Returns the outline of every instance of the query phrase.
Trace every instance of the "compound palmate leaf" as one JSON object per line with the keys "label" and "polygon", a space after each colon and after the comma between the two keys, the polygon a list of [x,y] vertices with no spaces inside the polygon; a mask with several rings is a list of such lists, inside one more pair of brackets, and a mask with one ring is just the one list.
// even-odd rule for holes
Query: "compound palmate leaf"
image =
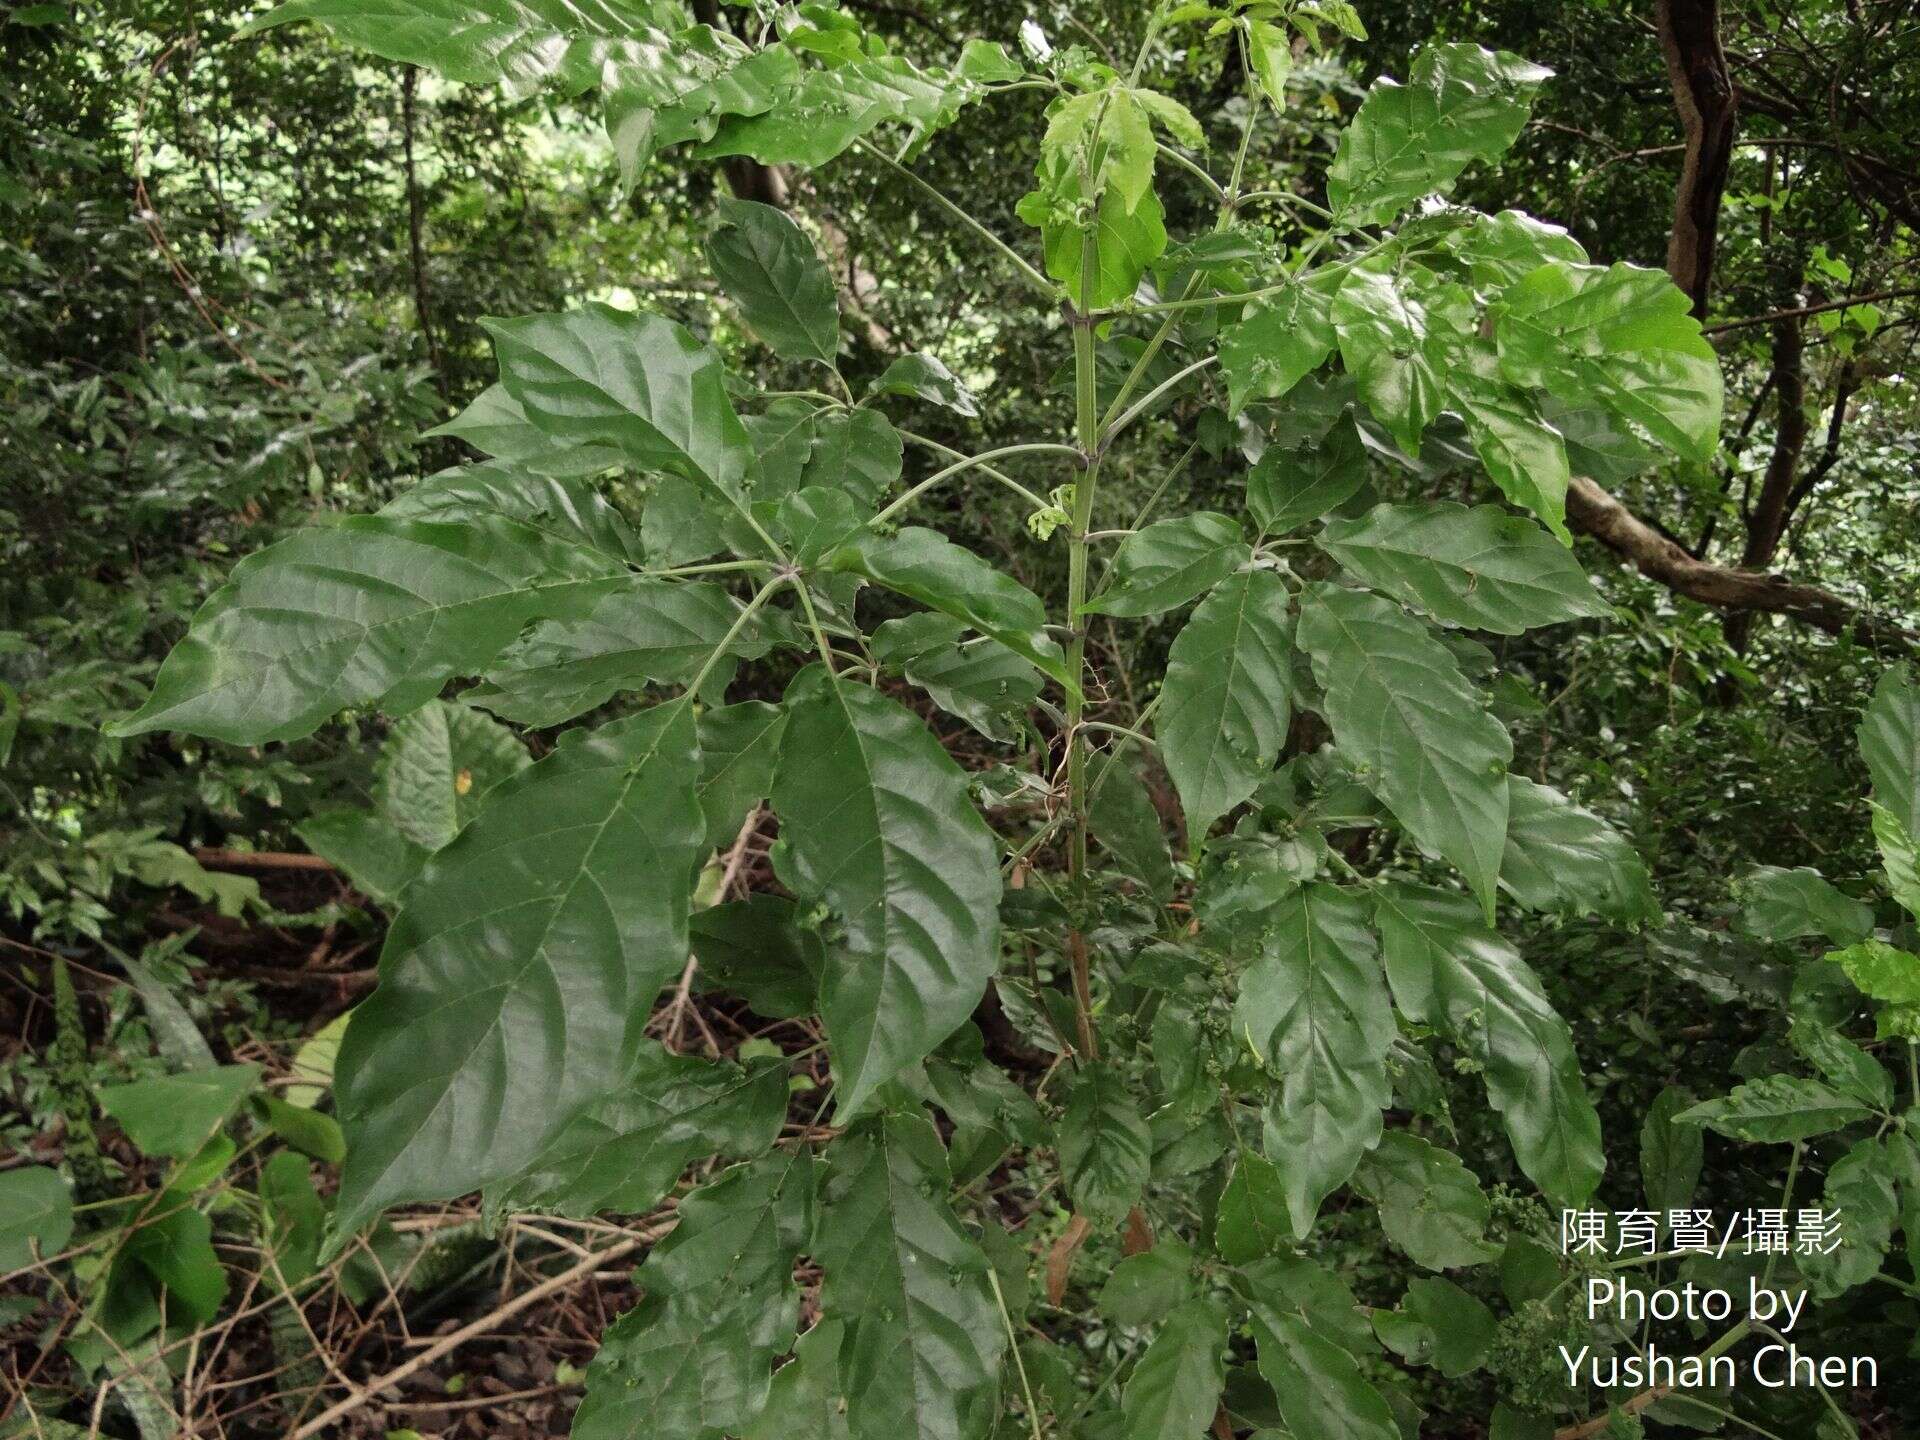
{"label": "compound palmate leaf", "polygon": [[304,530],[245,559],[196,615],[187,636],[170,653],[144,706],[112,728],[122,736],[169,728],[244,745],[299,738],[348,706],[376,702],[391,714],[405,714],[434,696],[449,678],[483,669],[530,620],[583,616],[627,571],[595,550],[565,543],[517,521],[478,517],[454,525],[374,516],[354,517],[332,527]]}
{"label": "compound palmate leaf", "polygon": [[826,1274],[819,1301],[825,1318],[847,1322],[839,1366],[849,1432],[860,1440],[900,1440],[911,1436],[977,1440],[991,1432],[998,1408],[998,1380],[1005,1335],[991,1286],[988,1256],[961,1228],[947,1202],[948,1159],[935,1128],[924,1115],[891,1114],[860,1127],[831,1146],[815,1253]]}
{"label": "compound palmate leaf", "polygon": [[913,713],[869,687],[841,680],[816,664],[795,677],[785,697],[788,719],[772,789],[792,889],[825,900],[833,912],[820,1006],[838,1074],[837,1108],[853,1114],[880,1085],[927,1054],[970,1015],[997,966],[1000,879],[993,836],[968,801],[966,777]]}
{"label": "compound palmate leaf", "polygon": [[336,1093],[349,1144],[337,1211],[338,1235],[344,1236],[384,1206],[404,1200],[450,1198],[514,1174],[533,1162],[581,1107],[617,1091],[634,1063],[652,997],[685,964],[691,884],[706,832],[696,792],[700,769],[691,704],[677,701],[592,731],[572,731],[550,755],[497,787],[480,813],[411,885],[382,951],[379,988],[355,1011],[338,1056]]}

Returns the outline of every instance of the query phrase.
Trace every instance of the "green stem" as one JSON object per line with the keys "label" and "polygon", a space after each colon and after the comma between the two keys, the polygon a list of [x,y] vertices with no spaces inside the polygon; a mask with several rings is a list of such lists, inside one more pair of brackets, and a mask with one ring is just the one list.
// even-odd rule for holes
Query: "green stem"
{"label": "green stem", "polygon": [[930,183],[864,139],[855,141],[856,147],[874,158],[913,184],[937,204],[943,211],[969,228],[984,239],[1012,265],[1025,283],[1042,295],[1052,304],[1059,299],[1059,289],[1006,242]]}
{"label": "green stem", "polygon": [[989,1265],[987,1274],[1014,1358],[1029,1418],[1033,1440],[1042,1440],[1040,1417],[1019,1348],[1018,1337],[1005,1302],[996,1271]]}
{"label": "green stem", "polygon": [[696,696],[709,675],[729,649],[734,641],[782,582],[783,577],[776,576],[760,588],[738,615],[727,633],[709,654],[698,672],[683,693],[683,698]]}
{"label": "green stem", "polygon": [[799,597],[823,664],[834,683],[838,685],[840,677],[834,666],[833,653],[805,583],[797,574],[783,577],[792,585]]}
{"label": "green stem", "polygon": [[[1052,442],[1031,442],[1003,447],[959,460],[915,485],[873,517],[868,523],[875,526],[884,523],[926,491],[953,476],[974,468],[984,467],[991,460],[1024,454],[1042,453],[1079,456],[1080,452],[1076,447]],[[1046,508],[1048,502],[1003,476],[999,476],[1002,481],[1018,491],[1038,508]]]}
{"label": "green stem", "polygon": [[1217,355],[1208,355],[1182,369],[1155,387],[1104,428],[1100,444],[1103,450],[1139,416],[1164,394],[1186,378],[1216,363],[1218,359]]}
{"label": "green stem", "polygon": [[772,562],[764,560],[745,559],[725,562],[717,562],[658,569],[643,569],[637,573],[649,578],[674,578],[707,574],[727,573],[772,568]]}
{"label": "green stem", "polygon": [[1172,160],[1202,182],[1216,203],[1226,201],[1226,191],[1207,170],[1178,149],[1163,142],[1157,142],[1158,153]]}

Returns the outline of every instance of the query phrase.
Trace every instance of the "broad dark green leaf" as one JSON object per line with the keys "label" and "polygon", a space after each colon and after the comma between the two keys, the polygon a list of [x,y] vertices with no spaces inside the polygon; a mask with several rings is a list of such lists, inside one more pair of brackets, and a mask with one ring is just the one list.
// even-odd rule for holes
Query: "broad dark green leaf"
{"label": "broad dark green leaf", "polygon": [[1215,512],[1201,511],[1177,518],[1158,521],[1124,538],[1114,554],[1106,582],[1099,593],[1082,607],[1082,612],[1134,617],[1160,614],[1188,602],[1251,561],[1252,554],[1235,519]]}
{"label": "broad dark green leaf", "polygon": [[126,1238],[124,1256],[142,1267],[165,1289],[169,1318],[189,1328],[209,1322],[218,1312],[227,1290],[227,1272],[212,1244],[212,1223],[208,1215],[194,1208],[192,1195],[182,1190],[168,1190],[154,1200],[150,1218],[144,1219]]}
{"label": "broad dark green leaf", "polygon": [[1694,1097],[1684,1089],[1670,1085],[1663,1089],[1649,1108],[1639,1136],[1642,1185],[1649,1208],[1660,1214],[1690,1206],[1701,1176],[1704,1148],[1698,1126],[1675,1124],[1675,1117],[1695,1103]]}
{"label": "broad dark green leaf", "polygon": [[576,1114],[526,1170],[488,1193],[489,1206],[508,1211],[538,1211],[585,1218],[604,1213],[641,1214],[651,1209],[670,1191],[690,1163],[716,1154],[751,1159],[770,1148],[786,1115],[787,1067],[777,1060],[757,1060],[746,1066],[674,1054],[646,1039],[626,1080]]}
{"label": "broad dark green leaf", "polygon": [[896,358],[869,387],[870,396],[901,395],[915,398],[939,405],[965,417],[976,417],[979,413],[977,401],[972,392],[935,356],[917,352]]}
{"label": "broad dark green leaf", "polygon": [[909,526],[888,538],[862,529],[827,557],[827,568],[861,576],[962,621],[1009,648],[1070,688],[1075,687],[1058,644],[1046,634],[1046,609],[1037,596],[1001,570],[933,529]]}
{"label": "broad dark green leaf", "polygon": [[1444,375],[1449,407],[1460,415],[1474,450],[1488,474],[1512,503],[1533,512],[1564,545],[1572,542],[1564,521],[1565,499],[1573,471],[1566,439],[1542,414],[1534,399],[1506,381],[1493,346],[1476,334],[1471,337],[1456,335],[1447,346]]}
{"label": "broad dark green leaf", "polygon": [[1329,520],[1316,540],[1359,580],[1429,614],[1442,623],[1514,636],[1536,626],[1613,614],[1569,552],[1533,524],[1491,505],[1465,507],[1449,501],[1416,505],[1380,504],[1361,518]]}
{"label": "broad dark green leaf", "polygon": [[669,470],[710,486],[729,498],[740,500],[754,453],[725,389],[720,357],[679,325],[656,315],[625,312],[596,302],[568,312],[483,322],[494,340],[503,385],[538,429],[574,443],[612,445],[635,466]]}
{"label": "broad dark green leaf", "polygon": [[1224,1381],[1224,1357],[1228,1336],[1228,1318],[1218,1301],[1205,1296],[1187,1300],[1171,1313],[1131,1371],[1121,1400],[1129,1440],[1193,1440],[1205,1430],[1217,1410]]}
{"label": "broad dark green leaf", "polygon": [[848,1440],[849,1433],[840,1391],[838,1360],[846,1328],[839,1320],[821,1320],[795,1342],[793,1360],[776,1371],[766,1405],[754,1422],[741,1431],[743,1440]]}
{"label": "broad dark green leaf", "polygon": [[763,113],[726,118],[698,152],[703,157],[746,155],[767,164],[823,165],[881,124],[898,121],[930,127],[949,100],[947,88],[897,55],[859,59],[826,71],[807,70]]}
{"label": "broad dark green leaf", "polygon": [[1389,1239],[1422,1267],[1438,1270],[1469,1266],[1497,1258],[1501,1248],[1486,1241],[1485,1232],[1492,1209],[1475,1176],[1457,1156],[1407,1132],[1395,1130],[1382,1135],[1378,1144],[1362,1161],[1354,1183],[1377,1204],[1380,1221]]}
{"label": "broad dark green leaf", "polygon": [[1705,461],[1718,445],[1723,398],[1722,377],[1715,353],[1701,334],[1687,298],[1662,272],[1619,263],[1607,268],[1554,261],[1542,266],[1507,289],[1499,300],[1496,333],[1501,370],[1518,386],[1545,390],[1570,407],[1598,405],[1640,428],[1686,459]]}
{"label": "broad dark green leaf", "polygon": [[1172,898],[1175,878],[1161,819],[1144,784],[1123,753],[1113,753],[1095,777],[1089,802],[1089,823],[1093,834],[1123,872],[1140,882],[1151,898],[1163,904]]}
{"label": "broad dark green leaf", "polygon": [[1292,1246],[1295,1237],[1289,1219],[1285,1178],[1275,1164],[1253,1152],[1242,1151],[1220,1199],[1216,1215],[1215,1244],[1218,1254],[1230,1264],[1244,1265]]}
{"label": "broad dark green leaf", "polygon": [[990,1262],[959,1225],[947,1203],[948,1166],[938,1135],[925,1116],[892,1114],[843,1136],[826,1152],[829,1168],[814,1251],[826,1274],[819,1298],[824,1317],[846,1322],[840,1372],[849,1431],[861,1440],[900,1440],[909,1435],[943,1440],[982,1440],[995,1425],[1005,1333],[989,1281]]}
{"label": "broad dark green leaf", "polygon": [[73,1232],[73,1199],[61,1174],[49,1166],[24,1166],[0,1173],[0,1273],[11,1272],[50,1258],[64,1249]]}
{"label": "broad dark green leaf", "polygon": [[1594,913],[1617,923],[1634,924],[1659,919],[1660,912],[1645,865],[1623,837],[1595,814],[1577,805],[1560,792],[1517,775],[1508,776],[1509,826],[1500,867],[1500,883],[1523,905],[1535,910],[1572,914]]}
{"label": "broad dark green leaf", "polygon": [[685,963],[691,885],[705,832],[695,788],[700,771],[691,707],[676,701],[593,731],[571,731],[550,755],[496,788],[475,820],[430,861],[413,884],[382,950],[380,986],[355,1011],[338,1056],[337,1095],[350,1146],[336,1214],[336,1237],[349,1234],[384,1206],[404,1200],[451,1198],[517,1173],[536,1159],[582,1107],[615,1091],[635,1063],[652,998]]}
{"label": "broad dark green leaf", "polygon": [[434,700],[396,723],[382,749],[375,771],[375,800],[390,823],[408,839],[430,851],[443,847],[476,814],[489,790],[532,763],[523,744],[504,726],[464,706]]}
{"label": "broad dark green leaf", "polygon": [[[621,465],[621,454],[611,447],[573,444],[554,438],[531,423],[521,405],[497,382],[481,392],[457,417],[423,433],[423,438],[458,437],[490,458],[490,463],[444,474],[456,477],[478,475],[507,491],[510,505],[515,491],[545,480],[557,480],[572,491],[591,491],[582,479]],[[460,486],[454,493],[434,495],[435,506],[458,505],[463,500],[492,511],[486,488]],[[442,491],[441,476],[432,477],[385,508],[390,513],[422,491]],[[426,513],[415,518],[454,518]]]}
{"label": "broad dark green leaf", "polygon": [[838,304],[833,279],[808,238],[785,212],[768,205],[723,196],[718,200],[719,222],[705,240],[707,262],[725,292],[740,308],[747,325],[777,354],[789,360],[815,359],[832,366],[838,349]]}
{"label": "broad dark green leaf", "polygon": [[987,636],[964,639],[966,624],[939,612],[925,612],[883,623],[871,638],[875,655],[884,664],[896,666],[909,681],[925,690],[935,703],[990,739],[1012,743],[1019,719],[1041,693],[1045,681],[1032,665],[1000,642]]}
{"label": "broad dark green leaf", "polygon": [[1280,399],[1332,355],[1337,340],[1331,316],[1331,301],[1342,279],[1338,272],[1315,271],[1300,277],[1278,296],[1268,298],[1221,334],[1220,363],[1229,386],[1230,410],[1237,414],[1249,399]]}
{"label": "broad dark green leaf", "polygon": [[1743,902],[1742,923],[1751,934],[1769,941],[1784,941],[1822,935],[1840,948],[1867,938],[1874,929],[1873,907],[1842,893],[1813,869],[1759,866],[1740,878],[1737,888]]}
{"label": "broad dark green leaf", "polygon": [[1351,223],[1364,225],[1388,222],[1413,201],[1433,192],[1444,192],[1469,164],[1496,158],[1512,144],[1527,120],[1533,94],[1552,72],[1506,52],[1491,52],[1473,44],[1433,44],[1420,53],[1404,86],[1386,78],[1377,80],[1341,138],[1327,178],[1329,204]]}
{"label": "broad dark green leaf", "polygon": [[717,849],[730,843],[752,809],[769,796],[786,719],[784,710],[765,702],[750,701],[703,711],[697,723],[702,765],[698,794],[706,825],[709,845]]}
{"label": "broad dark green leaf", "polygon": [[[532,473],[517,462],[482,464],[440,473],[426,479],[382,507],[378,514],[388,518],[456,523],[492,515],[519,522],[562,542],[588,547],[621,562],[638,562],[644,554],[638,537],[624,516],[585,479]],[[617,453],[604,450],[596,471],[620,462]]]}
{"label": "broad dark green leaf", "polygon": [[805,468],[813,451],[817,421],[823,414],[809,400],[784,396],[771,401],[761,414],[741,417],[756,458],[750,477],[750,489],[755,502],[776,502],[803,486]]}
{"label": "broad dark green leaf", "polygon": [[1433,296],[1412,294],[1391,258],[1379,255],[1351,267],[1331,301],[1330,312],[1345,369],[1357,380],[1362,400],[1408,456],[1418,456],[1421,436],[1440,411],[1446,395],[1446,357],[1458,341],[1454,309],[1433,305]]}
{"label": "broad dark green leaf", "polygon": [[702,980],[741,997],[759,1014],[775,1018],[790,1018],[814,1013],[823,961],[820,939],[797,924],[798,912],[793,901],[767,894],[755,894],[740,902],[728,902],[695,912],[690,921],[690,936]]}
{"label": "broad dark green leaf", "polygon": [[1857,729],[1858,746],[1872,782],[1874,802],[1895,817],[1909,837],[1920,837],[1920,685],[1911,666],[1904,663],[1890,667],[1880,679]]}
{"label": "broad dark green leaf", "polygon": [[1265,1150],[1281,1173],[1293,1234],[1305,1237],[1324,1198],[1345,1181],[1381,1133],[1381,1112],[1392,1098],[1384,1060],[1396,1032],[1388,992],[1363,901],[1333,886],[1318,882],[1300,887],[1269,913],[1258,958],[1242,977],[1233,1025],[1282,1087],[1267,1117]]}
{"label": "broad dark green leaf", "polygon": [[788,722],[772,790],[792,887],[831,906],[834,927],[820,1004],[838,1079],[839,1113],[853,1114],[882,1083],[925,1056],[970,1015],[998,965],[998,903],[1001,887],[994,839],[967,799],[967,778],[913,714],[871,688],[838,680],[816,665],[800,673],[786,691]]}
{"label": "broad dark green leaf", "polygon": [[1872,1279],[1883,1267],[1901,1211],[1894,1184],[1896,1164],[1890,1147],[1900,1144],[1902,1136],[1889,1140],[1873,1137],[1858,1141],[1829,1169],[1822,1197],[1829,1222],[1838,1217],[1837,1245],[1830,1254],[1820,1246],[1795,1254],[1795,1267],[1810,1281],[1813,1294],[1821,1299],[1832,1299]]}
{"label": "broad dark green leaf", "polygon": [[1894,1107],[1894,1094],[1891,1076],[1879,1060],[1845,1037],[1834,1027],[1808,1015],[1797,1015],[1789,1026],[1788,1040],[1793,1049],[1809,1061],[1824,1079],[1846,1094],[1878,1110],[1891,1111]]}
{"label": "broad dark green leaf", "polygon": [[317,1109],[294,1105],[273,1096],[260,1096],[257,1102],[268,1129],[295,1150],[327,1164],[338,1165],[345,1159],[345,1137],[337,1121]]}
{"label": "broad dark green leaf", "polygon": [[1270,1257],[1240,1267],[1235,1287],[1254,1309],[1291,1314],[1307,1321],[1316,1333],[1356,1359],[1370,1359],[1379,1353],[1366,1316],[1348,1285],[1338,1272],[1314,1260],[1292,1255]]}
{"label": "broad dark green leaf", "polygon": [[1367,480],[1366,454],[1357,429],[1341,420],[1319,442],[1303,450],[1269,445],[1247,476],[1247,505],[1256,523],[1266,534],[1285,535],[1333,510],[1355,495]]}
{"label": "broad dark green leaf", "polygon": [[1249,797],[1273,767],[1287,731],[1294,689],[1290,666],[1293,640],[1287,585],[1274,570],[1244,570],[1219,583],[1193,613],[1170,647],[1161,712],[1155,726],[1164,761],[1186,812],[1191,842],[1197,844],[1216,819]]}
{"label": "broad dark green leaf", "polygon": [[1075,1210],[1101,1228],[1115,1226],[1140,1198],[1150,1171],[1152,1136],[1121,1074],[1106,1063],[1088,1062],[1073,1077],[1058,1128],[1057,1143],[1063,1180]]}
{"label": "broad dark green leaf", "polygon": [[586,1391],[572,1425],[573,1440],[630,1440],[641,1435],[711,1440],[738,1431],[757,1416],[769,1397],[774,1361],[792,1345],[798,1324],[800,1295],[792,1271],[815,1226],[815,1193],[812,1157],[803,1147],[731,1168],[681,1201],[675,1230],[651,1250],[637,1277],[645,1298],[610,1327],[588,1371]]}
{"label": "broad dark green leaf", "polygon": [[1368,769],[1367,781],[1422,850],[1452,864],[1466,876],[1490,918],[1507,835],[1509,800],[1505,769],[1513,754],[1508,732],[1486,711],[1483,699],[1462,675],[1452,655],[1406,612],[1375,596],[1322,583],[1310,586],[1302,599],[1298,637],[1325,692],[1325,712],[1342,751]]}
{"label": "broad dark green leaf", "polygon": [[[601,705],[622,692],[644,688],[649,683],[682,685],[691,681],[739,620],[742,606],[719,583],[627,577],[607,593],[587,615],[538,624],[504,650],[487,669],[487,681],[464,698],[515,723],[537,728],[559,725]],[[768,652],[773,642],[762,626],[751,623],[736,635],[727,654],[735,658],[755,658]]]}
{"label": "broad dark green leaf", "polygon": [[1321,1333],[1309,1319],[1256,1298],[1251,1318],[1259,1371],[1271,1387],[1289,1431],[1295,1435],[1311,1435],[1317,1440],[1400,1440],[1400,1432],[1382,1394],[1363,1377],[1349,1352]]}
{"label": "broad dark green leaf", "polygon": [[416,876],[431,852],[401,834],[384,815],[355,808],[335,808],[316,812],[295,826],[295,832],[313,853],[339,868],[360,892],[385,907],[393,907],[407,884]]}
{"label": "broad dark green leaf", "polygon": [[129,1139],[144,1155],[184,1160],[194,1156],[237,1110],[258,1083],[261,1069],[255,1064],[234,1064],[155,1077],[99,1089],[98,1098],[102,1111],[118,1123]]}
{"label": "broad dark green leaf", "polygon": [[1871,826],[1882,860],[1888,887],[1896,900],[1916,919],[1920,919],[1920,839],[1907,829],[1894,812],[1870,800]]}
{"label": "broad dark green leaf", "polygon": [[624,186],[632,188],[642,167],[661,149],[687,141],[711,139],[726,117],[761,116],[790,95],[803,76],[796,54],[777,42],[756,50],[724,28],[695,25],[657,43],[621,48],[621,63],[608,68],[603,79],[606,129],[620,164]]}
{"label": "broad dark green leaf", "polygon": [[1807,1139],[1838,1130],[1872,1116],[1871,1108],[1819,1081],[1778,1073],[1738,1085],[1728,1095],[1696,1105],[1675,1117],[1677,1122],[1703,1126],[1735,1140],[1781,1143]]}
{"label": "broad dark green leaf", "polygon": [[240,744],[300,738],[347,706],[373,703],[401,715],[432,698],[450,677],[481,671],[531,620],[583,616],[626,571],[599,552],[560,541],[518,522],[493,517],[450,524],[361,516],[331,527],[304,530],[243,560],[196,616],[188,634],[169,655],[144,706],[110,728],[121,736],[171,728]]}
{"label": "broad dark green leaf", "polygon": [[1096,1302],[1099,1312],[1117,1325],[1138,1327],[1159,1322],[1195,1293],[1192,1251],[1176,1238],[1163,1238],[1149,1250],[1124,1257],[1116,1264],[1101,1289]]}
{"label": "broad dark green leaf", "polygon": [[862,509],[870,510],[901,475],[903,462],[903,438],[884,415],[872,409],[831,410],[815,418],[812,444],[801,479],[801,487],[822,486],[846,491]]}
{"label": "broad dark green leaf", "polygon": [[1483,925],[1468,898],[1421,886],[1394,884],[1381,889],[1377,914],[1387,972],[1398,1008],[1410,1019],[1446,1030],[1482,1070],[1493,1108],[1500,1113],[1523,1171],[1557,1203],[1579,1204],[1592,1194],[1604,1166],[1598,1119],[1586,1092],[1568,1027],[1551,1006],[1532,971],[1508,943]]}
{"label": "broad dark green leaf", "polygon": [[1449,1378],[1466,1375],[1484,1363],[1497,1331],[1497,1321],[1486,1305],[1450,1281],[1431,1277],[1411,1281],[1401,1311],[1375,1310],[1372,1323],[1383,1342],[1409,1363],[1430,1365]]}

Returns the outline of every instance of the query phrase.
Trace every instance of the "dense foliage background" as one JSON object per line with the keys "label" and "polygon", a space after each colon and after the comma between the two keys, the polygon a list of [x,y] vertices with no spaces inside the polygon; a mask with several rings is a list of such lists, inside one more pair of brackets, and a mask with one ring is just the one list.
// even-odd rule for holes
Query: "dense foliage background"
{"label": "dense foliage background", "polygon": [[[253,5],[10,3],[0,14],[0,959],[0,1165],[61,1164],[87,1202],[152,1185],[149,1163],[93,1102],[98,1089],[161,1072],[172,1014],[229,1058],[297,1083],[309,1042],[370,989],[386,911],[301,838],[313,818],[375,802],[385,723],[369,714],[274,747],[107,734],[236,558],[320,516],[368,511],[468,451],[422,433],[460,411],[494,375],[481,320],[599,300],[669,314],[744,363],[768,360],[715,290],[702,246],[719,198],[733,193],[788,208],[827,253],[856,324],[843,370],[856,390],[903,350],[930,351],[990,403],[978,420],[928,408],[914,422],[929,438],[973,453],[1061,427],[1073,408],[1059,318],[1013,302],[1007,270],[888,167],[856,154],[811,173],[667,153],[628,191],[597,120],[554,98],[515,99],[369,59],[305,25],[235,40]],[[1368,5],[1366,40],[1296,56],[1289,110],[1248,155],[1249,190],[1315,185],[1367,81],[1438,39],[1509,48],[1556,71],[1506,161],[1463,180],[1456,197],[1490,212],[1510,205],[1563,222],[1594,258],[1667,268],[1694,299],[1728,377],[1727,424],[1712,464],[1660,463],[1615,488],[1620,512],[1571,506],[1578,553],[1620,615],[1505,640],[1498,655],[1517,771],[1560,787],[1625,830],[1650,866],[1666,921],[1642,932],[1584,919],[1511,930],[1576,1034],[1611,1161],[1599,1204],[1638,1205],[1643,1117],[1668,1086],[1704,1097],[1779,1067],[1791,943],[1734,933],[1753,867],[1814,866],[1846,893],[1873,900],[1878,869],[1853,727],[1874,685],[1920,630],[1920,422],[1907,372],[1920,300],[1913,227],[1920,216],[1920,29],[1897,3],[1636,6],[1608,3]],[[235,1285],[170,1408],[212,1434],[287,1434],[348,1385],[391,1371],[425,1338],[539,1289],[580,1236],[482,1230],[470,1208],[421,1207],[387,1232],[398,1285],[352,1274],[292,1325]],[[559,1434],[605,1318],[630,1302],[618,1275],[541,1291],[519,1317],[383,1392],[336,1433]],[[102,1393],[68,1351],[59,1288],[24,1274],[0,1298],[8,1405],[0,1435],[37,1433],[18,1402],[101,1433],[154,1434],[153,1396]],[[930,64],[977,36],[1014,46],[1022,25],[1123,58],[1139,43],[1141,5],[847,4],[850,13]],[[1009,93],[972,112],[964,143],[932,144],[915,166],[1018,244],[1045,95]],[[1820,1343],[1882,1356],[1882,1388],[1838,1397],[1863,1434],[1897,1436],[1913,1425],[1912,1276],[1824,1310]],[[1142,500],[1178,465],[1197,505],[1228,509],[1245,460],[1223,415],[1167,411],[1107,483]],[[998,490],[935,494],[923,518],[999,561],[1051,604],[1065,591],[1064,560]],[[1157,78],[1228,148],[1248,99],[1233,49],[1175,46]],[[1707,1138],[1699,1204],[1737,1210],[1777,1194],[1784,1156]],[[741,1059],[794,1043],[749,1013],[681,993],[664,1028]],[[1359,1212],[1334,1220],[1330,1256],[1366,1303],[1389,1304],[1408,1269]],[[1485,1182],[1516,1178],[1466,1064],[1437,1078]],[[1066,1220],[1035,1174],[994,1179],[1040,1254]],[[1173,628],[1094,629],[1116,672],[1157,673]],[[745,893],[768,884],[767,839],[742,837],[723,879]],[[1764,1420],[1782,1435],[1814,1434],[1820,1401],[1797,1394]],[[1489,1412],[1483,1375],[1430,1399],[1438,1416]],[[1168,184],[1168,231],[1205,225],[1209,196]],[[1125,1362],[1115,1337],[1044,1320],[1053,1341]],[[1385,499],[1436,494],[1432,475],[1404,468],[1381,477]],[[696,18],[750,29],[752,11],[695,3]],[[1277,206],[1260,216],[1284,238],[1298,219]],[[976,736],[939,725],[964,762]],[[1677,108],[1669,64],[1694,84]]]}

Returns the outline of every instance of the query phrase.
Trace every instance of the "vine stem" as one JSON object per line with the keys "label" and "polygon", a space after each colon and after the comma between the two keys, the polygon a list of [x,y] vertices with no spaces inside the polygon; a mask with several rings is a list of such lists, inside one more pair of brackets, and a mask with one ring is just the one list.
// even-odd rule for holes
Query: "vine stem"
{"label": "vine stem", "polygon": [[1059,289],[1006,242],[928,181],[864,139],[855,140],[855,146],[910,182],[931,199],[947,214],[960,222],[984,239],[1014,267],[1024,282],[1046,298],[1050,304],[1059,299]]}
{"label": "vine stem", "polygon": [[[1033,453],[1068,455],[1078,457],[1081,452],[1077,447],[1055,442],[1030,442],[1003,447],[961,459],[916,484],[879,512],[867,523],[871,526],[884,523],[928,490],[949,478],[973,468],[986,467],[992,460]],[[1047,508],[1048,502],[1004,476],[996,476],[1002,481],[1018,491],[1038,508]]]}

